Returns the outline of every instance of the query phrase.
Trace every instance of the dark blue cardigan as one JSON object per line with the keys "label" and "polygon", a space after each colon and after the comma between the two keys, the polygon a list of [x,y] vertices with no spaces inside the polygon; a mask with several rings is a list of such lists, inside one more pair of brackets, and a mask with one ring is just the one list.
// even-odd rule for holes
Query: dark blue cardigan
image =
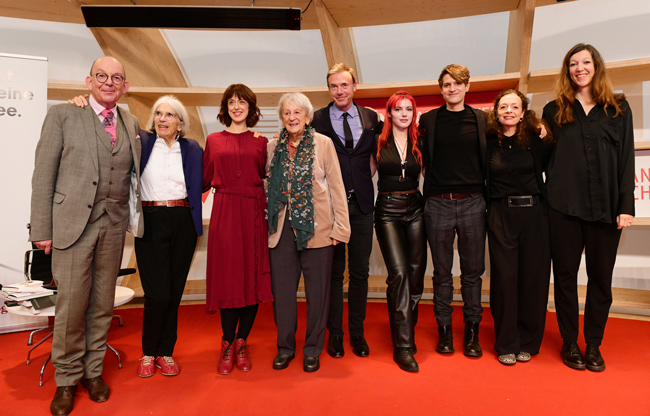
{"label": "dark blue cardigan", "polygon": [[[183,163],[183,169],[184,175],[192,217],[197,232],[197,236],[201,236],[203,228],[202,223],[202,194],[203,170],[202,166],[203,154],[203,150],[199,144],[193,139],[179,138]],[[141,152],[140,173],[142,175],[152,151],[156,140],[156,134],[142,130],[140,132],[142,148]]]}

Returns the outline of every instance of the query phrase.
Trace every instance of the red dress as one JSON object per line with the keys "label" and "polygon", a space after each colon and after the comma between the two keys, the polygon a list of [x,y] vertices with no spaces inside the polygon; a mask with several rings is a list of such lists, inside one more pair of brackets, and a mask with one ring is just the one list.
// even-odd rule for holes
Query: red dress
{"label": "red dress", "polygon": [[207,136],[203,162],[203,190],[214,189],[214,199],[209,226],[206,283],[206,311],[211,312],[225,308],[237,308],[273,300],[271,288],[268,243],[268,224],[265,218],[267,206],[263,183],[266,173],[267,138],[261,136],[257,138],[250,132],[235,134],[224,131]]}

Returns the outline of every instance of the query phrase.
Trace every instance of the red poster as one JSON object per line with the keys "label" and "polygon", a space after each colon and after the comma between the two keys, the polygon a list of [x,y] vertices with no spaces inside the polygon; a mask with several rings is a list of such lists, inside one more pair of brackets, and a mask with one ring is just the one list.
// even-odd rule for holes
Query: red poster
{"label": "red poster", "polygon": [[[492,109],[495,97],[501,92],[499,91],[491,91],[487,92],[467,93],[465,99],[465,103],[473,107],[488,111]],[[418,96],[414,97],[417,105],[419,115],[426,113],[426,112],[439,107],[445,103],[444,98],[440,95],[436,95],[434,96]],[[363,106],[370,107],[385,114],[385,107],[388,97],[384,98],[368,99],[355,99],[356,103]]]}

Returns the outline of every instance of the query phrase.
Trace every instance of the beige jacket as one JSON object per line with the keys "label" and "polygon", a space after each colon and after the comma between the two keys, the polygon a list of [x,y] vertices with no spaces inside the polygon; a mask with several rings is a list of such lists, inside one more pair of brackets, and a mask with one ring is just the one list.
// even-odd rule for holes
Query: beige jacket
{"label": "beige jacket", "polygon": [[[308,240],[307,248],[319,248],[331,245],[333,239],[346,243],[349,242],[350,232],[349,216],[345,189],[335,148],[330,138],[315,132],[314,139],[315,147],[314,151],[313,182],[315,229],[314,236]],[[269,235],[269,248],[277,247],[285,221],[286,209],[279,214],[277,232]],[[267,146],[267,173],[277,143],[279,139],[271,139]]]}

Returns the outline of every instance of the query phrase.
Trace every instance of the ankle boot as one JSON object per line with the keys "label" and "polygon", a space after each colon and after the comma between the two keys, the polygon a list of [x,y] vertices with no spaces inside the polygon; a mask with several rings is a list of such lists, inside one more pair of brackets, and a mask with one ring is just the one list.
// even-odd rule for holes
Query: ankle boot
{"label": "ankle boot", "polygon": [[436,348],[437,352],[442,354],[453,353],[454,351],[453,344],[453,340],[452,325],[451,325],[439,326],[438,325],[439,341]]}
{"label": "ankle boot", "polygon": [[233,364],[232,349],[233,345],[222,339],[221,347],[221,351],[220,358],[218,366],[218,373],[223,375],[227,375],[231,373],[233,368]]}
{"label": "ankle boot", "polygon": [[472,357],[479,357],[483,355],[482,349],[479,344],[479,339],[478,335],[479,329],[479,323],[468,322],[465,324],[464,343],[464,355]]}
{"label": "ankle boot", "polygon": [[411,348],[394,348],[394,361],[398,364],[399,368],[405,371],[410,372],[414,372],[419,371],[419,367],[411,351]]}
{"label": "ankle boot", "polygon": [[250,371],[252,366],[248,349],[248,345],[247,345],[245,340],[240,338],[235,340],[235,349],[236,359],[235,357],[237,367],[240,371],[245,372]]}

